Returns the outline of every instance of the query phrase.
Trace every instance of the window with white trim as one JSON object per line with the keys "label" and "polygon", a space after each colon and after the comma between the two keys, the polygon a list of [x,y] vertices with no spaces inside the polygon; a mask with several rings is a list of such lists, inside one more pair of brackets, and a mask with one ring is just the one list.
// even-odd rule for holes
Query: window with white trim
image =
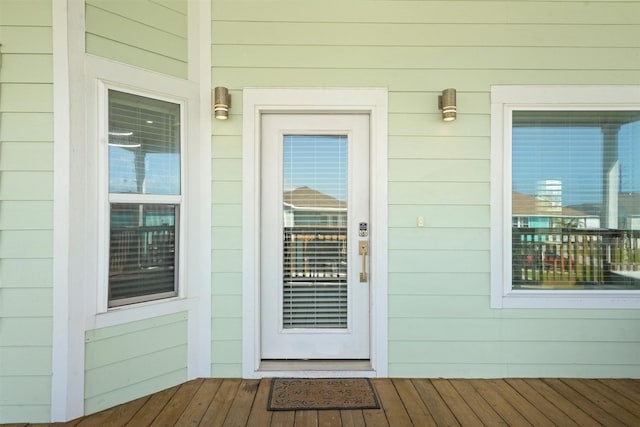
{"label": "window with white trim", "polygon": [[592,86],[576,87],[496,86],[492,91],[492,307],[550,307],[619,308],[640,306],[640,87],[606,87]]}
{"label": "window with white trim", "polygon": [[182,154],[183,104],[179,101],[161,99],[145,94],[106,87],[107,99],[108,149],[107,153],[109,245],[108,254],[108,308],[177,296],[179,288],[181,216],[182,204]]}

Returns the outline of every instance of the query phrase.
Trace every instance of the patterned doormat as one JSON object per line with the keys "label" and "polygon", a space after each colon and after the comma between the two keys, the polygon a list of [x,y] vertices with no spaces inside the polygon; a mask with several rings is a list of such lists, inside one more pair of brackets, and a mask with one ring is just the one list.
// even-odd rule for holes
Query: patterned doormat
{"label": "patterned doormat", "polygon": [[365,378],[311,379],[283,378],[274,378],[271,383],[267,409],[272,411],[285,410],[326,410],[331,409],[335,410],[352,409],[379,409],[380,405],[370,380]]}

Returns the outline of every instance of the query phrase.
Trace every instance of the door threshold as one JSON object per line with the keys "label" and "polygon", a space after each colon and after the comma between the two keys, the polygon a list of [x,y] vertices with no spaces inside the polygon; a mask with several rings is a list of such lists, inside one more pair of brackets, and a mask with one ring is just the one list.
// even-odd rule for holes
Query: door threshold
{"label": "door threshold", "polygon": [[258,372],[265,376],[283,376],[298,377],[302,376],[319,377],[325,377],[330,376],[343,377],[347,376],[366,377],[376,376],[370,360],[261,360]]}

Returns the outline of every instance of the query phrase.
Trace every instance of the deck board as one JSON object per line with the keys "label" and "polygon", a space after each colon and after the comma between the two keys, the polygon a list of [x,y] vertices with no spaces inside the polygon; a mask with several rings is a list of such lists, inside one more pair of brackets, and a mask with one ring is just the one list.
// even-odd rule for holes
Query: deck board
{"label": "deck board", "polygon": [[460,424],[455,417],[444,400],[442,398],[437,391],[430,380],[426,379],[414,379],[413,383],[431,415],[435,421],[436,425],[459,426]]}
{"label": "deck board", "polygon": [[510,386],[506,380],[495,380],[491,383],[495,385],[497,391],[505,401],[506,401],[530,423],[537,427],[554,427],[555,425],[548,417],[520,394],[517,389]]}
{"label": "deck board", "polygon": [[402,400],[410,418],[414,425],[419,425],[428,427],[437,425],[425,405],[410,379],[396,379],[394,382],[399,395]]}
{"label": "deck board", "polygon": [[[177,386],[151,395],[151,396],[134,416],[123,425],[132,426],[149,426],[153,421],[162,411],[170,399],[177,391],[179,387]],[[116,426],[115,421],[113,426]]]}
{"label": "deck board", "polygon": [[506,382],[525,399],[541,412],[555,425],[559,425],[565,427],[580,427],[580,425],[573,420],[566,414],[532,387],[523,379],[507,379]]}
{"label": "deck board", "polygon": [[481,425],[481,421],[448,380],[444,379],[433,379],[431,381],[435,388],[443,399],[458,421],[463,426]]}
{"label": "deck board", "polygon": [[412,423],[403,403],[397,392],[395,387],[391,379],[385,378],[387,379],[377,379],[373,381],[376,391],[387,418],[390,425],[394,426],[411,425]]}
{"label": "deck board", "polygon": [[498,390],[496,386],[496,380],[470,380],[473,387],[491,406],[505,421],[509,425],[526,426],[533,425],[510,404]]}
{"label": "deck board", "polygon": [[271,419],[273,412],[267,410],[268,399],[271,382],[271,378],[267,378],[260,381],[247,423],[248,426],[258,426],[263,425],[268,427],[271,423]]}
{"label": "deck board", "polygon": [[205,413],[201,421],[201,425],[216,427],[223,426],[227,415],[232,404],[238,389],[242,381],[238,379],[225,379],[213,398],[212,402]]}
{"label": "deck board", "polygon": [[359,410],[344,410],[340,412],[342,427],[365,427],[365,422],[364,418],[363,411]]}
{"label": "deck board", "polygon": [[[381,404],[381,409],[355,410],[331,410],[267,411],[267,403],[271,379],[252,380],[208,378],[194,380],[101,412],[64,423],[56,423],[46,426],[91,426],[134,427],[171,425],[182,426],[234,426],[331,427],[428,426],[445,425],[452,426],[551,425],[574,426],[609,426],[640,425],[640,380],[624,379],[396,379],[376,379],[372,381]],[[23,427],[45,426],[42,424],[14,424]]]}
{"label": "deck board", "polygon": [[341,416],[340,415],[340,411],[336,410],[327,410],[325,411],[318,411],[318,427],[330,427],[340,425]]}
{"label": "deck board", "polygon": [[640,425],[640,418],[629,411],[617,403],[618,399],[614,401],[594,388],[590,386],[590,382],[578,379],[570,379],[565,381],[566,384],[600,407],[605,411],[624,424],[632,426],[636,425]]}
{"label": "deck board", "polygon": [[545,382],[553,388],[565,398],[573,403],[589,415],[596,421],[605,426],[623,426],[625,425],[602,408],[598,406],[574,389],[561,379],[545,379]]}
{"label": "deck board", "polygon": [[177,425],[186,426],[197,426],[200,422],[212,401],[211,396],[215,395],[222,382],[222,379],[205,379],[200,386],[194,395],[193,398],[180,417],[177,422]]}
{"label": "deck board", "polygon": [[507,426],[507,423],[498,414],[485,399],[481,397],[473,387],[470,382],[466,380],[455,379],[450,381],[453,386],[462,398],[478,417],[482,425],[495,426]]}
{"label": "deck board", "polygon": [[203,379],[198,379],[182,384],[163,409],[154,420],[151,425],[151,427],[170,427],[175,425],[189,404],[204,381]]}
{"label": "deck board", "polygon": [[[640,390],[636,390],[633,386],[633,380],[625,380],[605,379],[601,379],[596,381],[605,385],[615,392],[615,395],[621,396],[634,402],[640,404]],[[640,383],[640,381],[636,382]]]}

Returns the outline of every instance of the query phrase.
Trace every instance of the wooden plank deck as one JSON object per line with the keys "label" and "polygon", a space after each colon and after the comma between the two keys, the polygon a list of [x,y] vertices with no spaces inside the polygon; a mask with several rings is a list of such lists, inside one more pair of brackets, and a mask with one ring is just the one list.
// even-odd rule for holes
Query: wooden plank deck
{"label": "wooden plank deck", "polygon": [[[271,379],[251,380],[210,378],[194,380],[143,398],[88,416],[65,423],[55,423],[50,426],[98,427],[109,426],[296,426],[377,426],[539,426],[640,426],[640,380],[622,379],[490,379],[486,380],[442,379],[374,379],[373,383],[383,408],[376,410],[277,411],[272,413],[266,409]],[[45,426],[49,424],[15,424],[11,426]]]}

